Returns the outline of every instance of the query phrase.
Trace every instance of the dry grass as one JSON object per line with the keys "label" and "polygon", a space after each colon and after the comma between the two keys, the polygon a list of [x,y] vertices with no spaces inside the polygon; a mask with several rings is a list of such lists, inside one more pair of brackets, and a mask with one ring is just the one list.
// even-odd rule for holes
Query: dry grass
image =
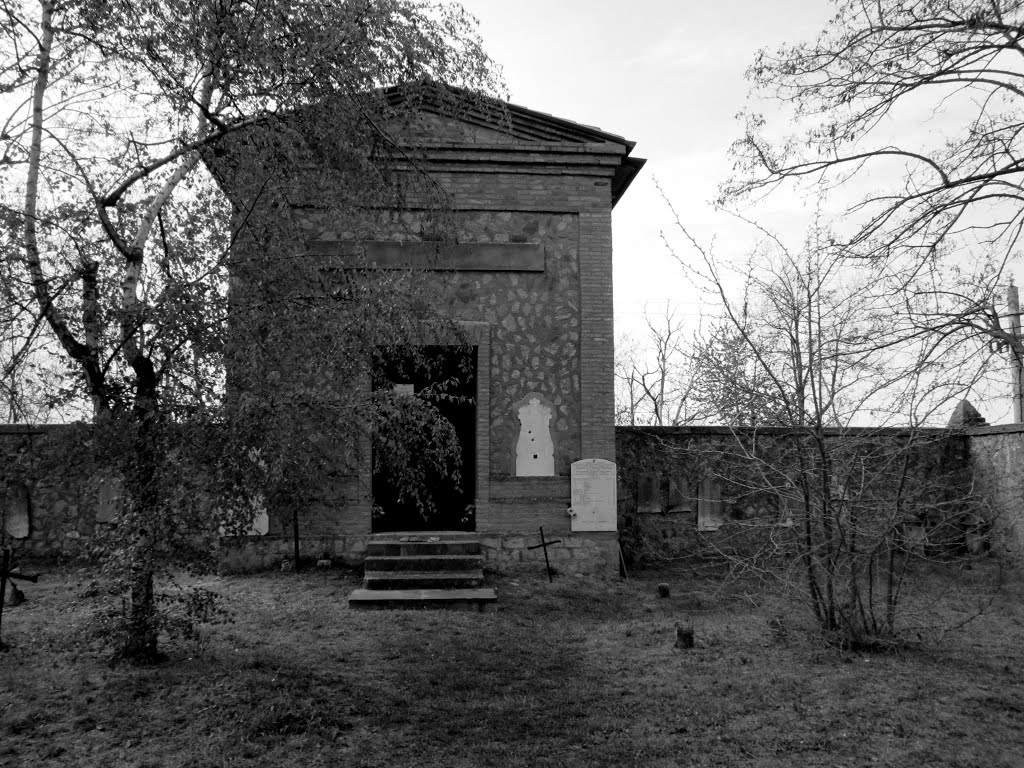
{"label": "dry grass", "polygon": [[[352,612],[345,603],[359,576],[338,571],[208,579],[224,596],[235,622],[206,627],[200,640],[165,646],[172,658],[158,668],[108,667],[101,646],[89,636],[89,618],[103,597],[81,597],[92,574],[44,566],[46,577],[26,591],[30,601],[4,616],[5,637],[14,647],[0,656],[0,765],[53,766],[656,766],[1024,766],[1024,681],[1021,625],[1024,617],[1019,580],[1003,590],[980,619],[935,646],[867,656],[824,648],[806,635],[800,620],[757,592],[731,587],[686,568],[638,575],[626,583],[596,584],[574,579],[497,578],[501,609],[487,614],[436,612]],[[969,614],[987,592],[993,569],[977,567],[955,591],[944,575],[933,576],[928,588],[946,594],[947,619]],[[674,650],[675,624],[694,623],[698,647],[690,651]],[[673,596],[659,600],[655,585],[669,582]]]}

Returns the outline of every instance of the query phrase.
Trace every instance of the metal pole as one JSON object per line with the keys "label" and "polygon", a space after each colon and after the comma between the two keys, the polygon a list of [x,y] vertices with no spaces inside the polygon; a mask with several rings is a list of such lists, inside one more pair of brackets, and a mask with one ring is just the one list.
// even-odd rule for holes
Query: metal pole
{"label": "metal pole", "polygon": [[1011,280],[1007,293],[1007,301],[1010,317],[1013,340],[1010,346],[1010,358],[1012,369],[1013,393],[1013,416],[1015,424],[1024,421],[1024,378],[1021,342],[1021,325],[1018,290]]}

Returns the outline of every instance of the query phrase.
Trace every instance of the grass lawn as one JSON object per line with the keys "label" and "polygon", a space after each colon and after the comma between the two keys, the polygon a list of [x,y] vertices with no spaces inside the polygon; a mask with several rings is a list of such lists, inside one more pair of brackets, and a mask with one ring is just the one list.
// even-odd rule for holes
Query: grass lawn
{"label": "grass lawn", "polygon": [[[801,629],[799,616],[786,616],[782,632],[768,620],[780,610],[772,600],[683,566],[602,584],[572,578],[494,577],[500,605],[494,612],[349,611],[346,599],[360,575],[345,571],[208,578],[203,582],[222,593],[235,621],[206,627],[200,640],[163,645],[171,658],[157,668],[108,667],[108,654],[89,632],[90,618],[103,599],[88,588],[91,570],[44,565],[40,584],[23,584],[30,602],[5,612],[2,632],[13,648],[0,655],[0,766],[21,766],[729,766],[1024,766],[1024,589],[1015,575],[980,618],[935,645],[883,654],[849,653],[821,646]],[[953,588],[943,575],[933,576],[929,588],[946,593],[945,619],[967,616],[980,602],[995,569],[989,564],[958,574],[967,581]],[[676,622],[694,621],[698,647],[684,652],[674,648]],[[658,598],[656,584],[671,585],[670,598]]]}

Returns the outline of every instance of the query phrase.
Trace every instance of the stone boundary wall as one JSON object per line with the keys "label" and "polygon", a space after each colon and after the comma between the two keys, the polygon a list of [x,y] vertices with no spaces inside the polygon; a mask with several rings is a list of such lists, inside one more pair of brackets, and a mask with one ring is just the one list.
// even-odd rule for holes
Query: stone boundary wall
{"label": "stone boundary wall", "polygon": [[977,427],[966,430],[974,482],[986,497],[992,514],[997,521],[997,531],[1001,534],[994,543],[1000,549],[1004,550],[1020,562],[1024,562],[1024,423],[994,426]]}
{"label": "stone boundary wall", "polygon": [[[618,541],[615,533],[573,533],[545,530],[545,538],[548,542],[548,561],[556,574],[606,578],[618,574]],[[539,547],[541,535],[537,532],[480,533],[484,571],[490,573],[526,573],[540,575],[545,573],[544,549]],[[226,546],[220,561],[222,571],[232,573],[253,572],[278,568],[283,560],[293,558],[293,541],[286,536],[270,535],[262,537],[247,537]],[[309,562],[323,557],[350,567],[362,566],[370,535],[309,536],[302,539],[302,557]]]}
{"label": "stone boundary wall", "polygon": [[[27,488],[35,526],[30,539],[12,542],[17,551],[48,556],[89,557],[93,552],[95,538],[102,534],[105,524],[96,520],[102,506],[100,492],[104,481],[47,455],[49,435],[74,428],[66,425],[0,425],[0,503],[9,504],[8,487],[20,483]],[[708,545],[731,534],[728,522],[715,532],[698,532],[694,511],[669,512],[667,477],[688,467],[678,465],[687,448],[732,441],[745,431],[719,427],[651,428],[617,427],[619,530],[624,550],[629,550],[637,533],[660,543],[661,551],[675,555],[706,552]],[[961,432],[939,429],[928,431],[937,438],[946,436],[953,446],[946,461],[965,470],[964,478],[986,502],[997,524],[993,546],[1024,559],[1024,424],[970,428]],[[540,541],[535,523],[544,524],[546,537],[563,541],[548,549],[552,565],[562,573],[609,574],[617,572],[616,535],[575,534],[566,530],[563,495],[567,495],[564,479],[557,478],[532,491],[549,497],[549,515],[524,515],[518,530],[480,530],[487,568],[493,571],[543,569],[543,549],[527,549]],[[287,534],[250,538],[225,551],[224,567],[231,570],[254,570],[275,567],[292,553],[292,540]],[[303,556],[319,557],[325,554],[354,566],[361,562],[368,534],[340,534],[323,536],[303,534]],[[638,481],[642,474],[660,474],[665,482],[656,490],[661,508],[644,512],[638,511]],[[845,434],[881,437],[906,435],[906,430],[863,428]],[[791,429],[759,429],[756,434],[767,437],[793,434]],[[511,497],[519,497],[524,489],[508,489]],[[496,495],[501,497],[503,485],[498,482]]]}
{"label": "stone boundary wall", "polygon": [[[53,454],[55,444],[50,437],[75,427],[67,425],[0,425],[0,503],[9,504],[7,488],[16,484],[26,488],[33,519],[33,529],[29,538],[10,542],[17,552],[46,557],[93,558],[104,533],[113,528],[102,520],[104,478],[84,464],[77,469]],[[498,502],[509,509],[500,529],[479,528],[486,570],[492,572],[529,571],[544,572],[544,550],[528,548],[541,542],[538,528],[543,524],[548,541],[561,540],[547,549],[551,565],[558,573],[610,577],[619,572],[616,533],[572,533],[568,528],[569,479],[557,478],[516,478],[493,482]],[[225,540],[220,569],[227,572],[248,572],[278,568],[283,560],[293,558],[293,541],[284,523],[272,515],[272,531],[267,535]],[[302,557],[313,560],[325,557],[352,567],[362,565],[370,533],[353,533],[326,527],[327,533],[303,530],[300,542]],[[304,522],[303,528],[323,522],[320,515]]]}
{"label": "stone boundary wall", "polygon": [[[744,556],[763,547],[768,536],[784,540],[785,499],[779,489],[786,487],[785,473],[777,470],[795,441],[809,436],[809,431],[782,427],[736,428],[718,426],[650,427],[618,427],[616,431],[618,475],[618,522],[620,539],[627,562],[693,556]],[[963,433],[943,428],[913,430],[866,427],[826,431],[826,440],[843,441],[835,446],[844,459],[856,459],[868,468],[888,451],[887,443],[904,441],[912,434],[921,440],[914,454],[914,465],[927,480],[936,502],[951,499],[970,481],[967,469],[967,444]],[[887,475],[879,472],[874,482],[884,492]],[[757,461],[776,469],[767,472],[757,466]]]}
{"label": "stone boundary wall", "polygon": [[0,425],[0,504],[7,506],[14,503],[15,487],[26,490],[33,523],[31,537],[11,542],[15,550],[49,556],[89,556],[92,552],[94,538],[103,524],[98,522],[100,479],[54,455],[52,436],[75,428],[71,425]]}

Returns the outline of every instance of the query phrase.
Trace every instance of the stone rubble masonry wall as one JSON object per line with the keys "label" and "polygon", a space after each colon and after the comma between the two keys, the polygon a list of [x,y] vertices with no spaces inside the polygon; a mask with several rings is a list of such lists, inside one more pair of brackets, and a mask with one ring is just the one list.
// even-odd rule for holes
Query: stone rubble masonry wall
{"label": "stone rubble masonry wall", "polygon": [[[482,533],[533,533],[542,526],[553,535],[570,532],[568,479],[571,463],[582,458],[614,459],[612,252],[610,178],[614,168],[587,168],[537,164],[511,169],[498,163],[487,167],[471,162],[434,166],[430,176],[450,197],[458,243],[522,243],[542,245],[545,255],[545,272],[434,272],[428,278],[448,296],[447,313],[460,320],[486,323],[490,330],[489,487],[479,489],[475,528]],[[409,198],[407,211],[382,213],[377,224],[354,226],[317,206],[316,191],[312,186],[297,189],[293,200],[306,238],[313,242],[377,239],[407,242],[430,238],[428,201]],[[555,478],[543,478],[539,490],[531,478],[514,478],[514,461],[518,422],[513,406],[533,390],[554,403]],[[336,519],[330,521],[330,504],[323,505],[322,522],[340,536],[370,531],[370,508],[365,494],[343,509],[335,506]]]}
{"label": "stone rubble masonry wall", "polygon": [[[552,425],[557,475],[567,475],[570,464],[579,459],[580,433],[580,310],[579,303],[578,216],[570,213],[562,214],[475,210],[457,213],[458,236],[461,242],[484,243],[536,243],[544,247],[545,267],[544,272],[431,272],[423,277],[449,298],[448,315],[459,320],[487,323],[490,329],[490,475],[513,473],[518,421],[513,406],[529,392],[538,391],[556,406]],[[383,240],[412,241],[420,221],[414,213],[395,214],[379,235]],[[330,221],[322,221],[319,240],[349,240],[353,233],[335,228]]]}
{"label": "stone rubble masonry wall", "polygon": [[[547,540],[561,539],[563,543],[548,549],[552,564],[561,573],[612,575],[617,572],[617,535],[613,533],[570,533],[568,523],[569,478],[505,478],[491,482],[491,508],[498,510],[489,521],[493,527],[478,526],[488,569],[502,571],[543,569],[543,551],[526,549],[540,541],[538,527],[543,526]],[[87,557],[92,553],[94,538],[106,525],[97,522],[99,478],[50,465],[49,471],[26,478],[35,525],[31,538],[12,543],[17,551],[46,556]],[[970,429],[965,434],[969,452],[969,467],[976,492],[986,497],[996,521],[995,549],[1024,560],[1024,424]],[[642,469],[632,465],[626,453],[636,451],[629,442],[648,430],[622,427],[618,432],[620,525],[623,514],[643,518],[647,534],[664,539],[677,539],[682,552],[697,538],[691,515],[636,514],[636,476],[639,471],[669,471],[648,461]],[[340,507],[330,506],[303,524],[302,553],[310,558],[328,556],[354,566],[362,561],[369,533],[360,515],[338,514]],[[47,458],[47,437],[61,426],[0,425],[0,485],[24,481],[26,460]],[[292,540],[278,520],[270,535],[227,544],[222,562],[226,570],[245,571],[277,567],[281,560],[292,555]],[[727,428],[688,428],[688,436],[704,443],[730,438]]]}
{"label": "stone rubble masonry wall", "polygon": [[1010,425],[978,427],[967,430],[969,449],[974,482],[987,498],[997,533],[994,543],[996,549],[1005,551],[1019,561],[1024,562],[1024,423]]}
{"label": "stone rubble masonry wall", "polygon": [[[538,536],[541,525],[550,538],[570,537],[568,467],[579,458],[614,458],[611,217],[610,180],[546,166],[545,173],[517,173],[440,170],[434,176],[451,196],[461,221],[477,222],[478,230],[458,233],[467,240],[540,242],[546,248],[545,274],[519,274],[514,297],[510,292],[486,308],[481,319],[492,325],[491,465],[488,501],[477,510],[477,530],[484,535],[493,534],[499,546],[484,546],[507,566],[539,553],[518,549],[519,535]],[[529,391],[539,391],[559,408],[557,424],[568,423],[569,430],[553,429],[557,478],[513,478],[517,420],[511,408]],[[529,323],[517,318],[516,307],[530,297],[530,283],[549,291]],[[562,569],[579,573],[590,561],[580,549],[579,557],[566,561]],[[531,231],[531,221],[550,222],[547,238]],[[598,558],[611,573],[617,573],[617,558]],[[516,275],[493,275],[496,284],[509,283]],[[603,541],[601,536],[576,535],[575,540]],[[494,222],[493,234],[479,227]]]}
{"label": "stone rubble masonry wall", "polygon": [[[673,557],[760,546],[763,542],[762,515],[778,516],[778,508],[753,493],[744,498],[742,490],[751,486],[740,481],[732,491],[741,494],[724,502],[725,524],[715,532],[697,530],[697,483],[706,474],[720,474],[722,467],[702,469],[702,462],[735,453],[737,436],[746,432],[725,427],[694,426],[690,427],[621,427],[617,428],[619,534],[626,557]],[[994,550],[1006,552],[1018,560],[1024,560],[1024,424],[999,427],[976,428],[965,431],[929,430],[937,441],[922,448],[934,452],[935,465],[950,484],[954,496],[969,490],[987,503],[994,534],[990,540]],[[667,511],[668,483],[673,475],[689,480],[690,510]],[[848,437],[863,440],[866,448],[906,434],[899,429],[853,429]],[[643,477],[657,477],[661,480],[651,509],[640,509],[639,481]],[[770,450],[771,442],[793,432],[782,428],[764,428],[757,431],[761,451]],[[730,471],[725,474],[741,481],[742,472]]]}
{"label": "stone rubble masonry wall", "polygon": [[52,467],[42,468],[51,449],[49,437],[63,428],[59,425],[28,426],[18,425],[0,425],[0,504],[8,504],[7,488],[14,484],[22,484],[27,488],[33,525],[31,538],[12,542],[16,550],[42,555],[86,556],[90,554],[93,538],[103,524],[96,521],[100,480],[89,475]]}
{"label": "stone rubble masonry wall", "polygon": [[[232,573],[256,572],[278,568],[284,560],[291,560],[294,556],[293,540],[286,535],[270,535],[262,537],[245,537],[243,541],[227,542],[220,559],[221,572]],[[322,559],[354,567],[361,565],[367,548],[368,534],[346,536],[324,535],[301,538],[301,556],[307,563]]]}
{"label": "stone rubble masonry wall", "polygon": [[[432,240],[438,188],[448,197],[459,243],[526,243],[544,247],[544,272],[434,272],[429,278],[447,297],[446,311],[456,319],[484,324],[489,328],[489,413],[482,414],[488,442],[489,466],[477,507],[476,529],[487,538],[488,559],[501,567],[535,560],[544,554],[520,546],[543,525],[546,535],[566,541],[559,554],[565,569],[583,573],[599,566],[617,572],[616,532],[571,534],[568,512],[570,464],[582,458],[616,459],[613,419],[612,183],[627,147],[616,142],[511,142],[500,133],[426,117],[416,131],[455,143],[431,145],[424,155],[431,182],[422,186],[410,173],[405,211],[382,212],[372,221],[343,220],[323,205],[326,191],[298,173],[280,181],[307,240]],[[333,541],[335,556],[358,557],[371,528],[365,463],[358,478],[326,482],[302,519],[305,541]],[[513,406],[533,390],[554,404],[555,478],[514,478],[514,459],[518,422]],[[82,492],[52,502],[46,525],[63,533],[48,532],[44,548],[66,550],[78,547],[72,532],[89,529],[88,486]],[[270,537],[244,545],[237,564],[266,565],[288,549],[287,522],[272,516]],[[233,296],[245,293],[245,277],[236,272],[232,279]]]}
{"label": "stone rubble masonry wall", "polygon": [[[544,246],[545,272],[436,272],[432,276],[450,296],[449,312],[458,319],[487,323],[490,329],[489,498],[478,507],[477,530],[498,542],[488,549],[496,563],[529,562],[531,556],[519,554],[519,538],[537,535],[541,525],[551,538],[569,538],[569,467],[578,458],[614,458],[610,187],[606,176],[478,172],[440,171],[436,178],[453,197],[459,242],[534,243]],[[359,480],[324,489],[302,520],[304,542],[330,537],[336,555],[358,560],[370,528],[367,483]],[[513,478],[518,421],[512,407],[532,390],[542,393],[557,409],[552,423],[557,478]],[[88,486],[49,492],[40,521],[46,529],[45,538],[34,537],[26,546],[38,551],[84,553],[88,546],[81,538],[95,523],[95,488]],[[238,569],[265,567],[291,552],[286,521],[271,516],[271,535],[246,544],[233,560]],[[410,211],[382,215],[373,235],[382,239],[415,240],[422,236],[423,214],[413,205]],[[311,199],[298,202],[309,238],[347,240],[346,223],[327,221]],[[609,559],[606,542],[598,547],[566,546],[577,555],[562,569],[580,572],[599,560],[617,573],[616,558]],[[575,534],[569,541],[603,541],[613,534]]]}
{"label": "stone rubble masonry wall", "polygon": [[[593,533],[560,533],[555,535],[545,528],[545,540],[549,542],[559,541],[547,547],[548,560],[553,571],[557,574],[601,577],[608,578],[617,575],[619,560],[617,535],[613,532]],[[545,573],[544,549],[540,547],[540,536],[538,532],[531,534],[482,534],[481,539],[485,571],[502,573],[515,572]]]}

